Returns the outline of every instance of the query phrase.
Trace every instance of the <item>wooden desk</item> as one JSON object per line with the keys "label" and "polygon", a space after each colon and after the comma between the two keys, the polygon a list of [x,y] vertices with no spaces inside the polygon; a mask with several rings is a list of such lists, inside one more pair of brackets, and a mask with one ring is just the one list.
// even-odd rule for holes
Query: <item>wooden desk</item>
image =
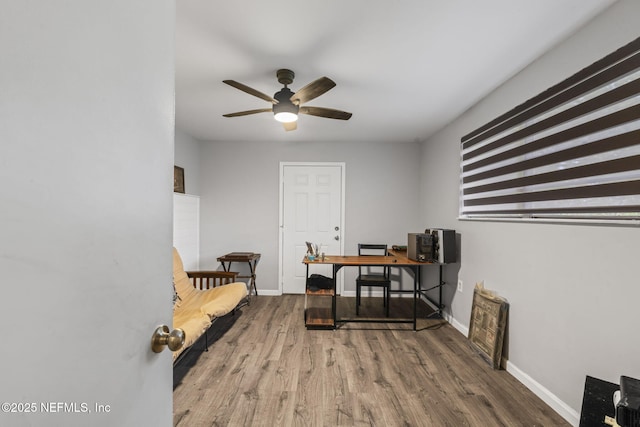
{"label": "wooden desk", "polygon": [[[442,292],[445,283],[443,280],[443,264],[437,263],[412,261],[407,258],[407,251],[398,251],[390,249],[388,251],[389,255],[395,256],[399,259],[402,258],[423,265],[437,265],[439,269],[438,283],[430,287],[431,288],[422,289],[420,283],[418,289],[418,293],[430,302],[437,310],[430,316],[442,316],[442,312],[445,306],[442,302],[443,297]],[[438,290],[438,297],[437,301],[428,295],[427,292],[437,288]]]}
{"label": "wooden desk", "polygon": [[250,299],[252,287],[257,297],[258,293],[255,281],[256,277],[256,269],[258,261],[259,261],[262,254],[250,252],[232,252],[217,258],[217,261],[221,263],[224,271],[230,271],[231,265],[234,262],[244,262],[248,263],[250,271],[250,276],[237,276],[237,278],[250,278],[249,285],[248,297]]}
{"label": "wooden desk", "polygon": [[[334,327],[339,322],[395,323],[412,323],[414,332],[416,330],[417,310],[417,304],[419,296],[432,288],[425,290],[421,289],[420,278],[421,266],[426,265],[440,265],[440,284],[437,286],[442,286],[442,265],[424,262],[417,262],[406,257],[406,253],[390,251],[388,256],[331,256],[333,255],[326,256],[324,260],[317,259],[310,261],[305,257],[303,261],[307,269],[307,279],[309,276],[309,265],[316,264],[327,264],[332,265],[333,271],[333,290],[322,290],[324,295],[332,297],[332,319],[313,319],[311,323],[307,321],[307,326],[321,325],[321,327]],[[336,282],[337,272],[344,266],[351,267],[363,266],[368,267],[400,267],[405,268],[413,272],[414,278],[414,284],[413,291],[408,291],[413,293],[413,317],[410,319],[357,319],[342,320],[338,318],[336,311]],[[316,291],[311,291],[307,289],[306,296],[314,295],[321,295]],[[437,305],[439,315],[443,307],[440,300]],[[328,315],[328,311],[324,311]]]}

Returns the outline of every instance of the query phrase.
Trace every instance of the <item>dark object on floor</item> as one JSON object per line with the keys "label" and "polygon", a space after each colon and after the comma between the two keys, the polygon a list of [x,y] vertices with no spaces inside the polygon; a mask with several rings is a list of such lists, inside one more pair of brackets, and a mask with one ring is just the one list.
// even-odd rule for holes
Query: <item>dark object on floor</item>
{"label": "dark object on floor", "polygon": [[316,274],[311,274],[307,280],[307,286],[310,290],[315,291],[322,289],[333,289],[333,279],[322,275]]}
{"label": "dark object on floor", "polygon": [[615,418],[615,408],[613,402],[613,395],[615,391],[619,390],[619,385],[592,377],[587,376],[586,379],[579,427],[600,427],[604,426],[605,416]]}
{"label": "dark object on floor", "polygon": [[622,427],[640,427],[640,380],[625,376],[620,376],[620,399],[616,407],[616,422]]}

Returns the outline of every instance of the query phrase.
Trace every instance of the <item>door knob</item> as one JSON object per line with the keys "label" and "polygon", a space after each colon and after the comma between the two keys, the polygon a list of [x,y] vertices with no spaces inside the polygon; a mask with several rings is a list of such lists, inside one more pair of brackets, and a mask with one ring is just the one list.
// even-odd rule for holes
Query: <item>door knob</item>
{"label": "door knob", "polygon": [[184,345],[185,339],[185,332],[181,329],[177,328],[172,331],[165,325],[160,326],[154,331],[151,342],[151,348],[153,352],[160,353],[166,345],[172,351],[179,350]]}
{"label": "door knob", "polygon": [[333,238],[337,241],[340,239],[338,235],[337,235]]}

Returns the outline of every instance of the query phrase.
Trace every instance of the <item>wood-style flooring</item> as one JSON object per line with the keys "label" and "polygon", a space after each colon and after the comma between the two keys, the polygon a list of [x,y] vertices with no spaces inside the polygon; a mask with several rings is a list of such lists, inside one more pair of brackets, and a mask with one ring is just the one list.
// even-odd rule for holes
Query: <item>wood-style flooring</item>
{"label": "wood-style flooring", "polygon": [[[174,426],[188,427],[211,426],[470,426],[570,426],[567,422],[508,373],[491,369],[471,348],[466,337],[442,320],[420,320],[417,332],[412,331],[410,324],[394,324],[344,323],[336,330],[307,330],[304,325],[304,295],[284,295],[252,297],[251,304],[215,322],[208,335],[209,351],[202,351],[203,341],[199,341],[174,369]],[[369,303],[374,311],[381,302],[380,298],[363,299],[363,314]],[[353,298],[340,300],[339,312],[351,309],[355,303]],[[394,310],[407,301],[391,301]]]}

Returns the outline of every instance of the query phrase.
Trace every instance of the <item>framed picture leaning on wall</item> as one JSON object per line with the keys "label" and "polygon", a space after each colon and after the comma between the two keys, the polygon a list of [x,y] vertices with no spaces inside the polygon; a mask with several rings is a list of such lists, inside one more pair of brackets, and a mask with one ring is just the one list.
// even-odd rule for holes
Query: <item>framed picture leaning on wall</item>
{"label": "framed picture leaning on wall", "polygon": [[184,176],[184,168],[178,166],[174,166],[174,192],[181,193],[185,193]]}
{"label": "framed picture leaning on wall", "polygon": [[475,286],[473,299],[469,332],[469,339],[473,346],[486,361],[495,369],[501,368],[505,330],[507,321],[508,305],[506,300],[485,289],[483,283],[479,283]]}

